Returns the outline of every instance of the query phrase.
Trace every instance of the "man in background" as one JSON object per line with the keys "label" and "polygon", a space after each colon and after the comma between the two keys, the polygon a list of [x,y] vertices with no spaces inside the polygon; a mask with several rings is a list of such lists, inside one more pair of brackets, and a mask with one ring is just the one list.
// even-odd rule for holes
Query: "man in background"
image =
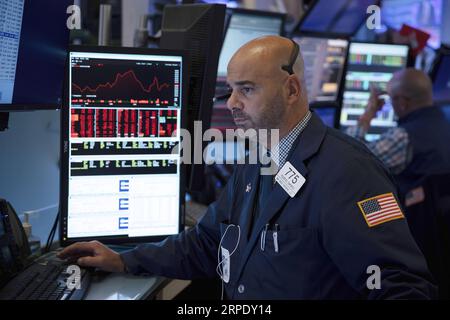
{"label": "man in background", "polygon": [[[398,126],[387,131],[381,135],[380,139],[372,142],[365,142],[368,147],[385,165],[394,175],[402,197],[406,197],[408,192],[421,183],[430,175],[450,173],[450,124],[439,107],[433,106],[432,85],[430,78],[422,71],[411,68],[408,68],[395,73],[387,86],[387,92],[390,98],[394,111],[398,118]],[[347,133],[352,136],[364,141],[364,137],[370,128],[370,124],[384,104],[384,100],[378,96],[382,93],[377,88],[371,87],[371,95],[366,110],[360,118],[357,126],[348,128]]]}

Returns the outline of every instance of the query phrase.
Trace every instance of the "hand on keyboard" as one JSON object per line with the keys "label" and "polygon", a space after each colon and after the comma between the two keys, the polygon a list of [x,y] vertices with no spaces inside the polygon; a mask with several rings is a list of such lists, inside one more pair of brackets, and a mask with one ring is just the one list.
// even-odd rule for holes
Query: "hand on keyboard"
{"label": "hand on keyboard", "polygon": [[76,261],[76,263],[83,267],[95,267],[105,271],[114,272],[124,272],[125,266],[119,254],[97,241],[92,241],[90,242],[79,242],[69,246],[56,255],[61,259],[66,259],[70,261]]}
{"label": "hand on keyboard", "polygon": [[86,293],[90,283],[91,276],[89,271],[84,268],[79,268],[68,269],[69,266],[49,255],[49,257],[40,258],[34,262],[7,283],[0,291],[0,300],[78,300],[83,298]]}

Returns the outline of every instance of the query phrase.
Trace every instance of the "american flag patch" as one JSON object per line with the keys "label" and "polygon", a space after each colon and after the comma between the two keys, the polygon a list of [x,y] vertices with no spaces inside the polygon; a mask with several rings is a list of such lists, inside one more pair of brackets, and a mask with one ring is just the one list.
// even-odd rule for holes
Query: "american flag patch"
{"label": "american flag patch", "polygon": [[384,194],[358,202],[358,205],[369,227],[372,227],[396,219],[405,218],[395,198],[392,193],[387,193],[389,194]]}

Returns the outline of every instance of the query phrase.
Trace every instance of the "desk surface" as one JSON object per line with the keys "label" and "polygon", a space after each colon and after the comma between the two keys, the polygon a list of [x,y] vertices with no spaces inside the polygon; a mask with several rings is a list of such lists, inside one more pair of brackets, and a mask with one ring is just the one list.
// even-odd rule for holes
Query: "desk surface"
{"label": "desk surface", "polygon": [[153,276],[149,277],[128,275],[124,274],[112,273],[101,276],[94,276],[89,289],[84,299],[87,300],[131,300],[148,299],[152,298],[163,285],[168,281],[166,278]]}

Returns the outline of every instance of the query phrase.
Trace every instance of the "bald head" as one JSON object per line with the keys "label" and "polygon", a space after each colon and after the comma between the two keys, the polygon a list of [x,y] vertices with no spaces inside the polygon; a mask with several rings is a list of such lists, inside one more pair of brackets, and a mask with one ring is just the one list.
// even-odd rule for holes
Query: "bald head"
{"label": "bald head", "polygon": [[[250,59],[255,59],[254,62],[267,67],[272,67],[276,69],[281,69],[280,66],[288,64],[293,50],[293,45],[292,41],[286,38],[277,36],[265,36],[253,40],[247,43],[240,48],[238,50],[233,56],[230,61],[230,65],[236,60],[240,60],[245,58]],[[303,71],[301,55],[299,55],[296,60],[296,64],[297,70],[293,70],[299,72]]]}
{"label": "bald head", "polygon": [[[283,77],[287,72],[280,67],[291,63],[290,59],[294,49],[294,44],[290,39],[278,36],[265,36],[253,40],[240,47],[236,53],[232,57],[228,66],[228,72],[232,72],[234,69],[246,67],[249,68],[256,68],[260,70],[260,75],[264,77],[269,77],[274,79]],[[296,56],[293,68],[294,73],[300,81],[302,88],[302,95],[307,104],[307,99],[306,84],[304,78],[304,64],[301,52]]]}
{"label": "bald head", "polygon": [[408,68],[395,72],[388,84],[388,90],[390,95],[393,100],[400,97],[404,100],[397,113],[400,117],[420,108],[431,106],[433,104],[432,89],[432,83],[429,77],[422,71],[412,68]]}

